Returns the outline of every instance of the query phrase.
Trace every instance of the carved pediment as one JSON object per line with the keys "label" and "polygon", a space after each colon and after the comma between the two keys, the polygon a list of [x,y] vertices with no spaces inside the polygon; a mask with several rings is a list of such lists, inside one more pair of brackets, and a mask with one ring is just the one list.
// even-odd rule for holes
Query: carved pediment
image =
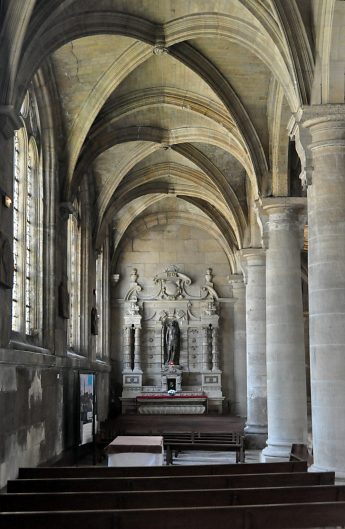
{"label": "carved pediment", "polygon": [[[155,275],[153,279],[153,283],[158,286],[158,290],[153,295],[149,296],[141,295],[143,288],[137,281],[138,277],[137,269],[132,269],[130,287],[125,297],[125,301],[129,301],[136,304],[139,300],[145,301],[162,300],[168,301],[191,300],[208,300],[214,302],[218,300],[218,295],[214,288],[212,280],[213,278],[212,269],[208,268],[205,275],[205,280],[204,284],[201,288],[200,295],[192,295],[186,288],[192,284],[192,279],[186,275],[180,272],[176,265],[170,265],[162,272]],[[213,307],[208,310],[214,311]]]}
{"label": "carved pediment", "polygon": [[170,265],[161,273],[156,275],[153,279],[154,283],[159,285],[160,289],[157,295],[158,298],[162,299],[173,300],[182,299],[187,295],[185,288],[188,285],[192,283],[191,279],[187,276],[179,272],[177,267],[174,265]]}

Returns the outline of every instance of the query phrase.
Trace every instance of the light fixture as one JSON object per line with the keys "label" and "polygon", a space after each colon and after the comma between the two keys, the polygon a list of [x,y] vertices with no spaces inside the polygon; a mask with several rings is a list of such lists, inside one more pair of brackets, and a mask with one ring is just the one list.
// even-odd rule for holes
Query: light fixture
{"label": "light fixture", "polygon": [[12,204],[12,198],[7,195],[3,195],[3,203],[6,208],[11,208]]}
{"label": "light fixture", "polygon": [[0,186],[0,194],[2,195],[2,199],[3,205],[7,208],[11,208],[12,204],[12,199]]}

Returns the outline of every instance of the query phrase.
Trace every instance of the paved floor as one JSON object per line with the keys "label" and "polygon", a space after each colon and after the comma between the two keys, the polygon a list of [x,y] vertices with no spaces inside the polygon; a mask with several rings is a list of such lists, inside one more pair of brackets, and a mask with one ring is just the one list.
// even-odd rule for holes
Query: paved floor
{"label": "paved floor", "polygon": [[[236,463],[236,456],[235,452],[225,453],[227,452],[205,451],[189,451],[185,450],[178,455],[178,457],[174,457],[173,465],[199,465],[206,464],[204,465],[217,464],[231,464]],[[284,461],[284,459],[273,458],[263,458],[261,455],[261,450],[246,450],[245,455],[245,463],[276,461]]]}

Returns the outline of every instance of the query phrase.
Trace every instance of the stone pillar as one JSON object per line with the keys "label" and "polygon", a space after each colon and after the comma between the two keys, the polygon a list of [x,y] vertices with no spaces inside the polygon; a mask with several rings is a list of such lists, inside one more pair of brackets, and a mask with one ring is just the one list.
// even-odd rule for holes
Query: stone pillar
{"label": "stone pillar", "polygon": [[242,274],[237,274],[229,277],[229,283],[232,287],[233,296],[236,300],[234,307],[234,395],[235,405],[233,410],[235,414],[244,417],[247,415],[247,376],[246,353],[246,314],[245,297],[246,291]]}
{"label": "stone pillar", "polygon": [[306,376],[304,341],[304,330],[301,275],[301,254],[303,230],[303,225],[300,221],[300,214],[305,210],[306,198],[287,198],[263,199],[263,212],[268,215],[268,248],[266,252],[266,330],[267,393],[268,436],[267,445],[262,454],[271,457],[288,457],[293,443],[307,444],[307,409]]}
{"label": "stone pillar", "polygon": [[245,431],[251,434],[266,434],[267,430],[267,386],[266,363],[266,283],[265,276],[266,272],[265,261],[265,250],[252,248],[243,250],[240,255],[243,257],[247,280],[246,287],[246,320],[247,348],[247,419]]}
{"label": "stone pillar", "polygon": [[314,469],[336,471],[338,477],[345,477],[345,296],[345,208],[344,204],[345,190],[345,105],[323,105],[303,108],[302,116],[298,116],[303,127],[301,133],[310,131],[310,140],[305,141],[304,147],[311,157],[311,165],[313,169],[309,168],[308,191],[309,260],[310,357]]}
{"label": "stone pillar", "polygon": [[123,364],[123,371],[126,372],[130,372],[132,371],[131,366],[131,332],[132,331],[131,327],[127,326],[125,327],[124,328],[124,345],[123,349],[124,353]]}
{"label": "stone pillar", "polygon": [[209,344],[208,327],[202,327],[202,371],[205,372],[209,371]]}
{"label": "stone pillar", "polygon": [[213,327],[211,331],[212,333],[212,371],[219,371],[219,359],[218,338],[218,329],[217,327]]}
{"label": "stone pillar", "polygon": [[142,372],[141,367],[141,328],[139,327],[135,327],[134,340],[134,371],[137,372]]}

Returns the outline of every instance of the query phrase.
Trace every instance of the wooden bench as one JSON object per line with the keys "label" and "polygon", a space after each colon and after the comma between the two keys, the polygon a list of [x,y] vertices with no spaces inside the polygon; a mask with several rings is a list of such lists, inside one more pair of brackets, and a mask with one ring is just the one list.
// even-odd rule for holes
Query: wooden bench
{"label": "wooden bench", "polygon": [[166,448],[166,461],[167,465],[173,464],[173,454],[175,451],[175,458],[180,450],[206,450],[229,451],[236,451],[236,463],[240,462],[245,463],[244,437],[239,433],[223,433],[225,432],[215,433],[187,432],[163,432],[164,447]]}
{"label": "wooden bench", "polygon": [[293,462],[302,461],[306,461],[308,465],[309,466],[313,464],[313,457],[309,452],[307,446],[304,444],[299,444],[295,443],[297,444],[292,444],[290,455],[290,461]]}
{"label": "wooden bench", "polygon": [[7,491],[11,493],[28,492],[57,492],[109,491],[164,490],[205,489],[238,488],[269,487],[309,485],[326,485],[334,484],[334,472],[317,472],[313,473],[295,472],[291,473],[279,473],[214,475],[180,476],[125,477],[77,478],[16,479],[8,481]]}
{"label": "wooden bench", "polygon": [[[51,468],[53,476],[43,477],[46,468],[30,469],[36,476],[30,479],[19,479],[8,482],[8,493],[0,496],[0,526],[9,529],[23,528],[28,529],[74,529],[79,526],[85,529],[137,529],[141,527],[148,529],[180,529],[187,526],[191,529],[214,529],[215,525],[237,529],[288,529],[339,526],[345,526],[345,486],[334,486],[334,472],[307,473],[306,462],[241,465],[222,465],[223,470],[230,469],[227,474],[209,474],[211,467],[203,467],[205,474],[192,474],[194,467],[159,467],[164,473],[160,475],[143,475],[143,469],[135,469],[141,475],[134,477],[113,475],[124,470],[119,468]],[[103,477],[95,477],[96,469]],[[263,472],[264,468],[275,471]],[[64,474],[75,477],[60,477]],[[290,471],[281,472],[278,468]],[[239,473],[234,473],[237,469],[241,469]]]}
{"label": "wooden bench", "polygon": [[286,503],[305,503],[345,501],[345,486],[316,486],[309,486],[265,488],[222,489],[153,491],[87,492],[36,493],[6,494],[0,494],[0,511],[41,511],[77,510],[135,509],[214,506],[281,504]]}
{"label": "wooden bench", "polygon": [[141,527],[148,529],[179,529],[185,527],[189,529],[214,529],[214,527],[230,527],[234,529],[286,529],[345,526],[345,502],[326,502],[322,503],[293,503],[273,505],[237,506],[190,507],[176,508],[113,510],[96,511],[92,510],[84,511],[55,511],[0,513],[0,527],[11,529],[23,528],[28,529],[73,529],[80,527],[87,529],[137,529]]}
{"label": "wooden bench", "polygon": [[195,475],[244,474],[294,472],[307,472],[307,463],[303,461],[301,462],[281,462],[259,463],[248,463],[244,465],[228,464],[204,465],[172,466],[132,467],[102,467],[98,466],[78,467],[35,467],[19,468],[18,477],[22,479],[41,478],[76,477],[115,477],[144,476]]}

